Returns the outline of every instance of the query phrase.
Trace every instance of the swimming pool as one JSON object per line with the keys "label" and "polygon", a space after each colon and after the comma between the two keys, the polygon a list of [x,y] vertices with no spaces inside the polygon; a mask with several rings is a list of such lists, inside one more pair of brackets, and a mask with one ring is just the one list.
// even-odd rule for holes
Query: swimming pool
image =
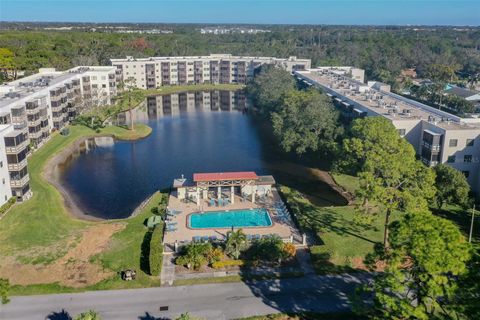
{"label": "swimming pool", "polygon": [[200,213],[194,213],[188,216],[188,226],[193,229],[222,228],[240,227],[244,228],[257,227],[268,227],[272,225],[272,221],[266,209],[262,208],[256,208],[256,209],[221,211],[216,211]]}

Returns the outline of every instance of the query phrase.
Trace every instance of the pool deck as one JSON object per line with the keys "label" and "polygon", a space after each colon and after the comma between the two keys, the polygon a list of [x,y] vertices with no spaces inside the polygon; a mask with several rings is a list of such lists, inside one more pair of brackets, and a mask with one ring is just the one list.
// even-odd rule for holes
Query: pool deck
{"label": "pool deck", "polygon": [[176,242],[181,243],[190,242],[194,236],[215,236],[220,240],[224,239],[231,228],[193,229],[188,228],[187,216],[192,213],[201,211],[206,212],[224,210],[235,210],[255,208],[264,208],[268,210],[273,224],[268,227],[246,227],[242,228],[245,234],[249,234],[253,235],[257,234],[261,235],[276,234],[287,241],[292,235],[296,241],[301,237],[291,218],[285,221],[280,221],[276,216],[276,212],[274,208],[275,203],[281,201],[280,197],[276,189],[272,189],[271,193],[266,199],[265,203],[258,201],[254,204],[249,200],[242,202],[240,197],[235,196],[234,204],[230,204],[223,207],[209,207],[208,202],[203,199],[199,209],[195,203],[190,201],[186,203],[177,198],[175,192],[170,194],[168,206],[169,210],[177,210],[182,212],[171,218],[171,222],[176,222],[176,226],[177,230],[173,231],[166,231],[164,237],[164,243],[172,245]]}

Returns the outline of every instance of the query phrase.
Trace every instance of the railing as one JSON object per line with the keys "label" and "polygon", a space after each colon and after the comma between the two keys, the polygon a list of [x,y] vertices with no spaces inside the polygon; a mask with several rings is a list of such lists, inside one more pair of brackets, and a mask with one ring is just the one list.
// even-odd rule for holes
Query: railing
{"label": "railing", "polygon": [[12,171],[17,171],[23,169],[27,164],[27,159],[25,159],[21,161],[22,162],[12,164],[8,164],[8,169]]}
{"label": "railing", "polygon": [[33,120],[29,120],[28,122],[28,126],[35,126],[40,125],[41,121],[40,117],[39,119]]}
{"label": "railing", "polygon": [[36,131],[38,132],[29,133],[29,138],[37,139],[42,135],[42,131]]}
{"label": "railing", "polygon": [[10,180],[10,186],[13,187],[22,187],[29,182],[29,176],[27,173],[23,178],[16,180]]}
{"label": "railing", "polygon": [[29,141],[27,140],[26,140],[20,144],[16,146],[6,146],[6,148],[5,149],[7,154],[17,154],[23,150],[29,145]]}

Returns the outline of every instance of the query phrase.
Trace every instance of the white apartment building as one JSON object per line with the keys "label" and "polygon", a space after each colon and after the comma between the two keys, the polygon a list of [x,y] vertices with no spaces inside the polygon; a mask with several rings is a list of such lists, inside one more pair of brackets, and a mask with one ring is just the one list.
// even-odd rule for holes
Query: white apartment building
{"label": "white apartment building", "polygon": [[162,57],[138,58],[128,57],[124,59],[111,59],[112,66],[118,67],[120,79],[128,79],[133,78],[136,86],[143,89],[154,89],[166,85],[177,85],[207,83],[223,84],[232,83],[246,83],[246,81],[254,76],[255,72],[261,65],[268,64],[279,66],[290,72],[309,69],[311,64],[310,59],[299,59],[296,57],[290,57],[285,59],[270,57],[259,57],[233,56],[230,54],[213,54],[206,56]]}
{"label": "white apartment building", "polygon": [[426,165],[431,166],[441,163],[447,164],[464,173],[473,190],[479,193],[480,189],[480,118],[462,118],[390,92],[389,86],[376,82],[365,84],[363,80],[358,77],[352,78],[352,75],[361,73],[359,69],[348,67],[323,67],[302,71],[295,71],[295,76],[309,85],[320,88],[329,95],[344,117],[353,118],[369,116],[382,116],[390,120],[402,136],[413,145],[417,153]]}
{"label": "white apartment building", "polygon": [[52,130],[58,130],[62,128],[84,110],[97,105],[111,104],[111,98],[117,93],[116,80],[116,68],[109,66],[94,67],[76,67],[66,71],[57,71],[51,68],[40,69],[38,73],[0,86],[0,179],[4,176],[5,167],[8,171],[9,177],[8,185],[10,192],[2,190],[3,180],[0,180],[0,206],[6,201],[2,195],[16,196],[18,201],[27,200],[31,195],[27,165],[27,157],[31,152],[30,147],[40,148],[49,137]]}
{"label": "white apartment building", "polygon": [[9,200],[12,196],[12,190],[10,184],[10,175],[7,164],[7,156],[4,138],[6,134],[10,133],[14,130],[12,125],[5,124],[7,125],[0,125],[0,203],[3,204]]}

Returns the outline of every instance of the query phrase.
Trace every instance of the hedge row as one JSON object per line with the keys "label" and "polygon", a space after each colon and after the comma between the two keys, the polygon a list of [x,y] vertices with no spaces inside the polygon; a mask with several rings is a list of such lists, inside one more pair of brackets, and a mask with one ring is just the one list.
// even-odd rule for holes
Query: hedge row
{"label": "hedge row", "polygon": [[162,229],[163,225],[159,224],[154,229],[151,237],[150,244],[149,260],[150,272],[151,276],[157,276],[160,274],[163,254],[162,237],[163,230]]}

